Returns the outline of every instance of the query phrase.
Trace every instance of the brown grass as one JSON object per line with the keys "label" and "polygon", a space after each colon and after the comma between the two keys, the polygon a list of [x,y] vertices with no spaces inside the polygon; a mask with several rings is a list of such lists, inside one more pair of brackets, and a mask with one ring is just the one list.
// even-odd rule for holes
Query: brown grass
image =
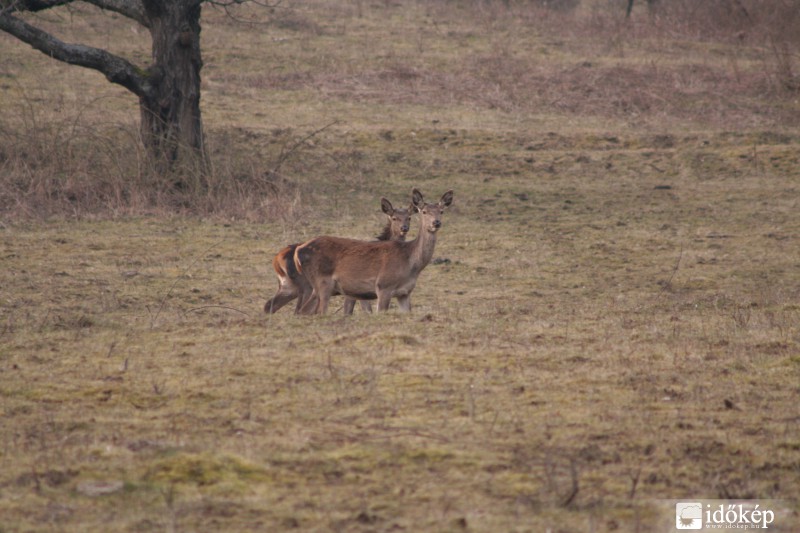
{"label": "brown grass", "polygon": [[[668,531],[674,521],[671,499],[757,498],[780,513],[773,529],[792,532],[798,522],[800,443],[797,402],[800,334],[797,94],[777,81],[767,34],[703,34],[699,14],[678,24],[678,4],[662,0],[662,11],[650,13],[640,1],[630,21],[616,3],[584,1],[570,10],[551,11],[538,2],[301,3],[268,26],[242,24],[210,9],[204,14],[204,113],[214,169],[207,181],[179,190],[148,172],[138,157],[135,103],[94,74],[58,66],[0,35],[0,151],[0,531],[116,530],[123,531],[407,530],[412,531]],[[283,245],[320,234],[370,238],[382,224],[378,200],[406,201],[413,185],[432,197],[455,188],[455,206],[446,215],[433,263],[421,275],[410,314],[307,317],[261,312],[277,284],[268,262]],[[132,54],[140,37],[91,11],[88,17],[47,19],[69,35],[104,27],[99,39]],[[775,34],[791,71],[795,42]],[[263,13],[252,6],[236,12],[245,20]]]}

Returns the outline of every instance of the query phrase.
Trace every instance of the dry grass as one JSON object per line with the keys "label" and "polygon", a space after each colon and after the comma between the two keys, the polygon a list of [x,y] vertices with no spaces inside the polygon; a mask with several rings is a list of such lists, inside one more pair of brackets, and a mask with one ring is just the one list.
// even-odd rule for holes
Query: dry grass
{"label": "dry grass", "polygon": [[[58,110],[55,86],[26,92],[27,84],[56,68],[3,37],[2,82],[18,88],[1,93],[3,186],[0,190],[0,530],[198,531],[202,530],[667,531],[673,517],[663,511],[662,499],[752,498],[782,500],[779,532],[799,524],[800,412],[797,408],[800,330],[797,101],[791,89],[770,83],[770,52],[761,43],[692,38],[689,29],[656,25],[642,6],[628,26],[599,23],[592,5],[555,13],[536,6],[450,3],[337,5],[314,1],[282,15],[268,28],[242,26],[209,11],[205,26],[204,113],[215,164],[214,180],[180,200],[138,171],[132,109],[117,92],[94,104],[107,85],[90,74],[63,70],[85,89]],[[364,238],[378,231],[380,195],[400,203],[414,185],[433,197],[453,187],[456,206],[446,214],[436,258],[420,278],[410,315],[295,317],[287,310],[267,318],[260,310],[276,284],[268,261],[282,245],[325,232]]]}

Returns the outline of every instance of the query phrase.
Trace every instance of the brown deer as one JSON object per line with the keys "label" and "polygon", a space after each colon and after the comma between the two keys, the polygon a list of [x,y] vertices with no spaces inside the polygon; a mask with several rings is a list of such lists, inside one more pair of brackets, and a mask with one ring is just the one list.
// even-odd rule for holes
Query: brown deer
{"label": "brown deer", "polygon": [[[300,313],[303,306],[307,304],[312,294],[312,288],[305,277],[298,272],[294,264],[294,256],[295,250],[301,243],[297,243],[285,247],[277,253],[273,259],[273,267],[278,277],[279,287],[273,298],[267,301],[264,307],[266,313],[274,313],[293,300],[298,299],[295,309],[295,314]],[[381,209],[388,219],[382,231],[377,237],[378,241],[394,240],[403,241],[409,229],[413,208],[394,208],[389,200],[381,197]],[[344,314],[352,314],[355,304],[355,300],[347,297],[344,304]],[[370,302],[362,300],[361,305],[362,309],[368,312],[373,311]]]}
{"label": "brown deer", "polygon": [[325,313],[331,296],[338,293],[359,300],[378,299],[378,311],[387,311],[392,297],[396,297],[400,309],[405,312],[410,311],[410,295],[414,288],[419,275],[432,258],[444,210],[453,203],[453,190],[446,192],[437,203],[426,203],[419,189],[412,189],[412,205],[421,216],[419,233],[413,241],[390,241],[372,242],[327,236],[317,237],[295,248],[294,260],[296,269],[305,276],[313,289],[313,295],[303,312]]}

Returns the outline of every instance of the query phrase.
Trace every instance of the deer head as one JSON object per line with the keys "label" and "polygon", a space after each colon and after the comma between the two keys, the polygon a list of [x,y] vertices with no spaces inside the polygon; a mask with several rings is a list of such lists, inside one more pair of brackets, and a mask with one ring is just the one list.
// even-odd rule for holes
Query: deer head
{"label": "deer head", "polygon": [[426,203],[421,192],[415,187],[412,192],[412,205],[415,211],[422,216],[421,225],[421,231],[426,231],[432,233],[437,232],[441,227],[442,214],[446,208],[452,206],[453,196],[453,190],[445,192],[438,203]]}

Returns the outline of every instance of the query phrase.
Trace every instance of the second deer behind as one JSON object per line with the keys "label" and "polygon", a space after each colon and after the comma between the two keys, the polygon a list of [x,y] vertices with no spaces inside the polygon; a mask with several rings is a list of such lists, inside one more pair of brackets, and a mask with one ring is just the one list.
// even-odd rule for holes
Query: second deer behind
{"label": "second deer behind", "polygon": [[445,209],[451,205],[453,200],[453,190],[446,192],[437,203],[426,203],[421,192],[415,188],[412,193],[412,204],[415,211],[420,214],[420,231],[413,241],[364,241],[328,236],[317,237],[297,247],[294,256],[294,262],[297,269],[309,282],[313,290],[306,312],[325,313],[331,296],[335,294],[343,294],[347,297],[359,300],[378,299],[378,311],[387,311],[391,298],[396,297],[401,311],[410,311],[410,296],[416,284],[418,276],[431,260]]}

